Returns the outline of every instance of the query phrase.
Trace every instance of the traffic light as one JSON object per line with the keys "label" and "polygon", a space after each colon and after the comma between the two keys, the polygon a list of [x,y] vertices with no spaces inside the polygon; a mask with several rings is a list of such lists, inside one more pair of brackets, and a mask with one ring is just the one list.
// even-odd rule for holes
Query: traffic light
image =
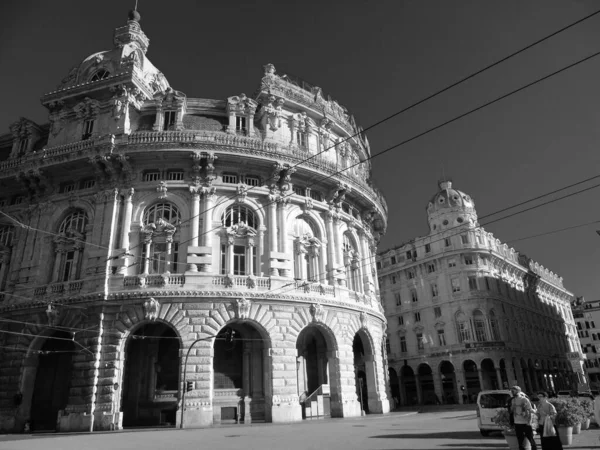
{"label": "traffic light", "polygon": [[187,381],[186,384],[186,392],[188,392],[192,391],[195,387],[195,382],[193,381]]}

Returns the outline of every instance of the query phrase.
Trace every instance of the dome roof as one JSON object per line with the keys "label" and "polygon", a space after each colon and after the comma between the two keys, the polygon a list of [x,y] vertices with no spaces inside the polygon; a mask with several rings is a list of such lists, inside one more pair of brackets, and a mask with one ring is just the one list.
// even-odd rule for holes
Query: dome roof
{"label": "dome roof", "polygon": [[470,225],[475,226],[477,223],[477,216],[473,199],[467,194],[452,187],[452,181],[443,181],[439,183],[439,190],[432,198],[427,206],[428,220],[431,231],[435,231],[463,225]]}
{"label": "dome roof", "polygon": [[439,185],[440,189],[428,203],[434,207],[429,209],[436,211],[460,208],[474,208],[474,202],[470,196],[461,191],[452,188],[452,181],[442,181]]}

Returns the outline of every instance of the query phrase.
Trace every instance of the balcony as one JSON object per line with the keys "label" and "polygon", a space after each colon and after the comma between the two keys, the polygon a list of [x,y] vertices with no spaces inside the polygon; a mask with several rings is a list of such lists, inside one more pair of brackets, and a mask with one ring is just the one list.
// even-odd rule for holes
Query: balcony
{"label": "balcony", "polygon": [[34,290],[34,297],[37,297],[50,295],[54,296],[61,295],[73,295],[78,293],[82,290],[83,284],[83,280],[78,280],[78,281],[55,283],[43,286],[36,287]]}

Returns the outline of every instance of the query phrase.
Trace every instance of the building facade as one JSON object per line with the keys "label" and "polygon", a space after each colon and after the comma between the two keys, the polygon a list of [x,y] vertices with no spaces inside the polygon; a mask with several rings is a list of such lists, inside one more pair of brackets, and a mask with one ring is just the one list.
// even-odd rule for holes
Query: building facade
{"label": "building facade", "polygon": [[574,317],[576,322],[578,334],[585,357],[585,370],[590,388],[596,390],[600,390],[600,300],[586,302],[582,297],[572,307]]}
{"label": "building facade", "polygon": [[564,288],[561,278],[498,240],[479,225],[473,199],[468,195],[453,188],[451,181],[445,181],[427,206],[429,234],[388,250],[379,253],[377,262],[381,289],[388,325],[390,382],[394,399],[401,404],[454,403],[472,402],[479,390],[507,387],[516,383],[529,393],[540,388],[551,390],[571,385],[582,378],[582,355],[570,306],[574,296]]}
{"label": "building facade", "polygon": [[216,423],[291,422],[318,416],[348,417],[388,411],[384,312],[380,302],[375,267],[376,245],[387,221],[386,202],[371,182],[368,141],[348,111],[317,88],[280,74],[268,63],[255,96],[239,94],[220,100],[192,98],[170,86],[165,76],[146,57],[149,41],[139,25],[139,14],[131,11],[128,22],[114,31],[113,49],[91,55],[69,71],[56,90],[41,97],[49,113],[49,124],[40,125],[21,117],[0,141],[0,431],[56,429],[62,431],[121,429],[130,426],[209,426]]}

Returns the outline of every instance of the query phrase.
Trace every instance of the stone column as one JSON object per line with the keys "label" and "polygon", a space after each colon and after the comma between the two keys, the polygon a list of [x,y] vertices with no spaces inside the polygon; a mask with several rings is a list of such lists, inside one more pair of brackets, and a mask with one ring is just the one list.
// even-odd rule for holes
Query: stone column
{"label": "stone column", "polygon": [[172,245],[172,238],[169,238],[166,243],[166,250],[165,265],[165,269],[164,273],[166,274],[170,274],[171,263]]}
{"label": "stone column", "polygon": [[151,253],[150,255],[151,250],[151,246],[152,242],[150,238],[144,243],[145,247],[145,252],[144,266],[143,274],[148,276],[149,272],[149,264],[151,257]]}
{"label": "stone column", "polygon": [[[457,398],[459,404],[465,404],[463,397],[467,392],[467,385],[465,377],[465,373],[463,369],[455,369],[456,376],[456,380]],[[465,388],[464,392],[460,387],[464,387]]]}
{"label": "stone column", "polygon": [[[199,227],[200,205],[200,188],[194,186],[190,186],[189,188],[192,200],[191,205],[191,222],[190,237],[189,246],[193,247],[197,247],[199,244]],[[192,272],[197,272],[198,268],[197,264],[193,263],[189,263],[187,267],[187,271]],[[194,254],[190,254],[187,256],[197,256]]]}
{"label": "stone column", "polygon": [[480,367],[478,370],[477,368],[479,382],[480,386],[480,390],[485,390],[486,388],[484,381],[483,375],[483,371]]}
{"label": "stone column", "polygon": [[245,425],[250,424],[252,422],[250,406],[251,402],[251,398],[250,396],[252,388],[251,387],[251,377],[252,357],[251,350],[246,346],[243,353],[243,380],[244,402],[244,413],[243,420]]}
{"label": "stone column", "polygon": [[444,397],[443,387],[441,375],[439,371],[432,373],[433,380],[434,386],[434,391],[437,398],[440,403],[441,403]]}
{"label": "stone column", "polygon": [[517,361],[514,361],[514,367],[516,374],[516,379],[517,385],[523,388],[524,389],[525,388],[525,384],[523,376],[523,371],[519,360],[515,360]]}
{"label": "stone column", "polygon": [[254,262],[255,262],[253,257],[254,241],[251,239],[249,239],[247,244],[246,251],[246,262],[247,260],[246,269],[246,274],[250,276],[254,276]]}
{"label": "stone column", "polygon": [[[274,200],[270,200],[268,207],[268,213],[269,229],[267,230],[269,235],[269,252],[278,252],[277,225],[277,205]],[[278,261],[275,259],[270,257],[270,275],[278,275],[278,269],[273,265]]]}
{"label": "stone column", "polygon": [[59,272],[62,265],[65,253],[65,251],[60,249],[56,249],[55,252],[55,256],[54,267],[52,277],[51,279],[53,283],[55,283],[59,281]]}
{"label": "stone column", "polygon": [[235,111],[231,108],[228,112],[228,126],[226,132],[231,134],[235,134],[236,132],[236,118]]}
{"label": "stone column", "polygon": [[327,245],[327,253],[329,270],[327,276],[331,285],[335,285],[336,264],[337,264],[336,260],[335,245],[335,241],[333,225],[333,214],[330,210],[326,213],[326,217]]}
{"label": "stone column", "polygon": [[417,395],[417,401],[419,405],[423,405],[423,396],[421,384],[420,376],[419,374],[415,374],[415,380]]}
{"label": "stone column", "polygon": [[[212,238],[213,237],[212,222],[215,192],[209,189],[205,190],[204,199],[203,223],[202,236],[202,240],[203,246],[212,250],[213,245]],[[203,263],[201,266],[201,272],[206,273],[213,273],[212,263]]]}
{"label": "stone column", "polygon": [[124,252],[122,265],[118,268],[118,274],[126,275],[130,260],[129,252],[130,242],[130,231],[132,219],[133,203],[134,188],[130,188],[125,192],[125,196],[121,242],[120,246]]}
{"label": "stone column", "polygon": [[[339,271],[343,273],[344,272],[343,241],[343,237],[340,226],[341,219],[337,218],[334,225],[334,235],[335,249],[337,254],[336,259],[338,267],[337,267]],[[340,284],[345,285],[345,280],[340,280]]]}
{"label": "stone column", "polygon": [[495,368],[496,373],[496,377],[498,386],[498,389],[504,389],[502,377],[501,373],[501,369],[498,367],[499,368]]}
{"label": "stone column", "polygon": [[256,260],[257,276],[264,276],[263,263],[263,258],[265,246],[264,241],[264,232],[265,226],[261,225],[258,231],[258,240],[259,238],[258,250],[256,256]]}
{"label": "stone column", "polygon": [[359,230],[359,234],[360,242],[361,252],[363,256],[363,263],[364,267],[362,281],[364,288],[364,292],[369,296],[372,292],[372,275],[371,271],[372,267],[372,263],[369,251],[369,246],[367,241],[367,237],[363,230]]}
{"label": "stone column", "polygon": [[289,266],[292,260],[292,256],[289,247],[289,242],[287,230],[286,225],[285,210],[286,210],[284,201],[280,201],[277,208],[278,216],[279,238],[279,244],[281,252],[287,257],[288,264],[287,268],[283,269],[279,275],[286,277],[291,277],[292,275]]}
{"label": "stone column", "polygon": [[234,242],[233,238],[228,238],[227,247],[226,252],[227,250],[226,259],[226,273],[230,275],[234,275]]}

